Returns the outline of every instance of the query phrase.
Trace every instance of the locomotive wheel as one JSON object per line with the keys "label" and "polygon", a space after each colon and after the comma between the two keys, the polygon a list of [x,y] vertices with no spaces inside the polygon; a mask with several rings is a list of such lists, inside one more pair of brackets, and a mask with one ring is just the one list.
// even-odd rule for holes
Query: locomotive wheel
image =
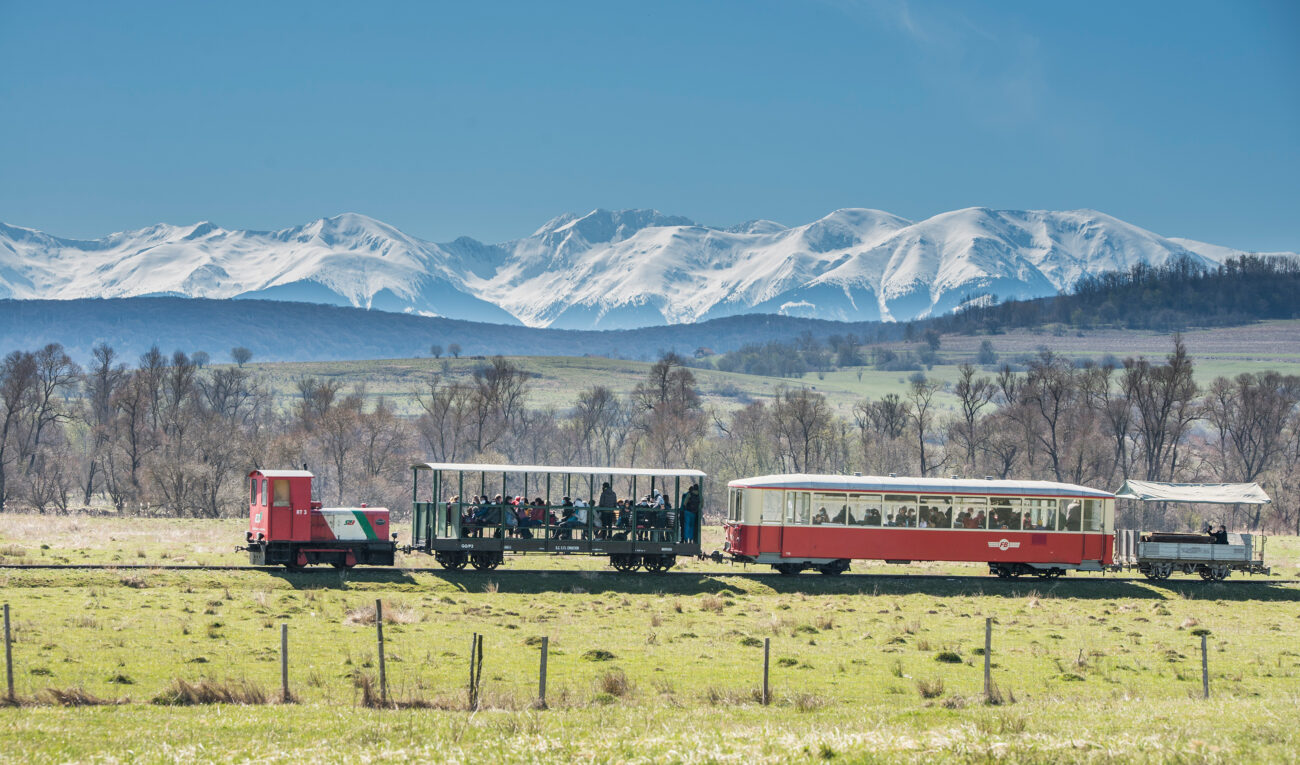
{"label": "locomotive wheel", "polygon": [[471,555],[470,562],[477,571],[489,571],[495,569],[502,561],[499,555],[494,553],[489,552],[487,553],[475,553]]}
{"label": "locomotive wheel", "polygon": [[794,563],[781,563],[773,565],[779,573],[784,576],[791,576],[796,575],[802,571],[804,567],[800,564]]}
{"label": "locomotive wheel", "polygon": [[1061,569],[1055,568],[1037,571],[1036,574],[1039,578],[1046,579],[1055,579],[1060,577],[1065,572]]}
{"label": "locomotive wheel", "polygon": [[999,565],[994,567],[994,572],[999,578],[1006,579],[1019,578],[1020,572],[1008,566]]}
{"label": "locomotive wheel", "polygon": [[660,557],[658,556],[645,556],[642,564],[647,572],[654,573],[658,573],[666,570]]}

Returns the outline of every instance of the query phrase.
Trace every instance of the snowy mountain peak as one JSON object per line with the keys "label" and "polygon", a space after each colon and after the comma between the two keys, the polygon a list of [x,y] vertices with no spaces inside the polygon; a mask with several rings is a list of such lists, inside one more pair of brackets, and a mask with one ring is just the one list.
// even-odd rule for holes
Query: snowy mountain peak
{"label": "snowy mountain peak", "polygon": [[1022,299],[1055,294],[1083,276],[1186,257],[1208,265],[1245,253],[1226,247],[1161,236],[1095,210],[1025,211],[970,207],[915,222],[875,209],[845,208],[794,228],[763,219],[720,229],[651,209],[604,210],[558,216],[525,238],[490,245],[464,236],[444,245],[422,240],[364,214],[346,213],[273,232],[227,230],[207,221],[185,226],[159,224],[90,241],[64,240],[33,229],[0,224],[0,297],[60,299],[168,294],[218,298],[249,297],[335,304],[485,321],[571,328],[617,328],[687,322],[745,313],[778,313],[841,320],[907,320],[956,310],[972,294]]}

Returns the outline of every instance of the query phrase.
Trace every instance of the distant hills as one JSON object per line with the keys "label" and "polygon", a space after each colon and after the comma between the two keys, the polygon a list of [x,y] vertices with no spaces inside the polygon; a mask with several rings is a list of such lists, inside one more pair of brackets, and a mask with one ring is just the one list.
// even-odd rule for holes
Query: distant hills
{"label": "distant hills", "polygon": [[[440,244],[421,240],[365,215],[346,214],[275,232],[228,230],[207,222],[186,226],[157,225],[93,240],[65,239],[18,226],[0,224],[0,298],[79,302],[5,309],[7,317],[63,311],[69,321],[109,321],[125,328],[150,316],[208,314],[216,325],[241,322],[241,315],[364,327],[370,343],[379,329],[447,335],[454,324],[405,323],[383,316],[246,306],[220,309],[206,300],[184,309],[177,303],[84,302],[85,298],[183,297],[223,300],[232,298],[365,308],[394,314],[530,327],[583,330],[685,325],[750,314],[855,322],[900,321],[944,315],[963,305],[1055,295],[1086,277],[1182,260],[1206,267],[1243,254],[1231,248],[1163,237],[1096,211],[1015,211],[968,208],[914,222],[877,210],[845,209],[796,228],[761,220],[720,229],[651,210],[597,211],[554,218],[528,237],[494,245],[463,238]],[[610,351],[608,336],[573,335],[562,341],[600,354]],[[475,334],[497,344],[531,335],[479,328]],[[390,337],[383,347],[421,348],[429,343]],[[688,332],[673,334],[701,345],[725,345]],[[294,331],[308,338],[317,327],[297,324]],[[202,334],[204,321],[190,327]]]}

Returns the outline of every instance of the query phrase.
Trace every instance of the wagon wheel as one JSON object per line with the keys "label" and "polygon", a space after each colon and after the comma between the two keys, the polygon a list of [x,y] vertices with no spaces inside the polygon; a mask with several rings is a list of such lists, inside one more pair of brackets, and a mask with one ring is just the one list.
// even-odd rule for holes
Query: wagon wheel
{"label": "wagon wheel", "polygon": [[501,562],[500,558],[496,555],[492,553],[476,553],[471,556],[470,562],[476,570],[483,571],[489,571],[495,569]]}
{"label": "wagon wheel", "polygon": [[847,561],[837,560],[818,567],[819,572],[828,576],[837,576],[843,573],[848,567]]}
{"label": "wagon wheel", "polygon": [[634,571],[642,564],[638,556],[627,554],[612,554],[610,557],[610,563],[619,572],[626,573]]}
{"label": "wagon wheel", "polygon": [[468,561],[463,553],[455,552],[446,553],[440,552],[435,554],[435,558],[439,564],[449,571],[460,571],[465,567]]}
{"label": "wagon wheel", "polygon": [[1152,564],[1146,573],[1147,577],[1153,580],[1164,580],[1169,578],[1173,570],[1172,564],[1166,563],[1160,564]]}
{"label": "wagon wheel", "polygon": [[801,572],[803,568],[802,564],[790,563],[781,563],[773,565],[779,573],[785,576],[792,576]]}
{"label": "wagon wheel", "polygon": [[642,564],[647,572],[658,573],[667,569],[664,565],[660,556],[645,556]]}
{"label": "wagon wheel", "polygon": [[1197,572],[1204,581],[1214,581],[1216,578],[1215,573],[1209,566],[1202,566],[1198,568]]}
{"label": "wagon wheel", "polygon": [[1065,572],[1061,569],[1055,568],[1037,571],[1036,574],[1039,578],[1046,579],[1055,579],[1060,577]]}

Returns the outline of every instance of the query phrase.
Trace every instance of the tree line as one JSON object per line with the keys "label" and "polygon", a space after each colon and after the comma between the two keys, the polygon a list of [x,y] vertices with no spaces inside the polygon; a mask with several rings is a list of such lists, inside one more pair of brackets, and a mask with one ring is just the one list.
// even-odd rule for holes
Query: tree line
{"label": "tree line", "polygon": [[[778,388],[771,397],[728,410],[706,405],[688,359],[666,352],[626,396],[599,382],[577,391],[567,407],[537,405],[529,370],[499,355],[467,369],[434,371],[411,394],[414,414],[399,414],[388,400],[326,378],[302,377],[290,393],[275,393],[261,373],[241,365],[210,366],[179,350],[168,357],[154,347],[128,365],[109,345],[98,345],[84,370],[58,345],[9,353],[0,364],[0,510],[72,511],[86,508],[127,513],[214,517],[244,512],[244,477],[250,469],[308,465],[316,473],[320,499],[329,503],[382,503],[401,511],[409,500],[407,467],[418,460],[700,468],[710,474],[711,505],[717,510],[727,479],[768,473],[815,472],[1050,479],[1114,490],[1127,478],[1196,482],[1262,482],[1275,500],[1271,507],[1213,509],[1213,519],[1237,527],[1300,530],[1300,378],[1267,372],[1218,378],[1202,389],[1193,377],[1193,358],[1179,337],[1164,359],[1131,358],[1113,363],[1076,362],[1044,349],[1019,370],[1006,364],[988,373],[967,363],[950,384],[916,371],[898,390],[838,412],[822,393],[792,384]],[[1150,529],[1184,527],[1207,519],[1203,509],[1134,504],[1122,510],[1121,525]],[[834,344],[836,354],[856,346],[848,340]]]}

